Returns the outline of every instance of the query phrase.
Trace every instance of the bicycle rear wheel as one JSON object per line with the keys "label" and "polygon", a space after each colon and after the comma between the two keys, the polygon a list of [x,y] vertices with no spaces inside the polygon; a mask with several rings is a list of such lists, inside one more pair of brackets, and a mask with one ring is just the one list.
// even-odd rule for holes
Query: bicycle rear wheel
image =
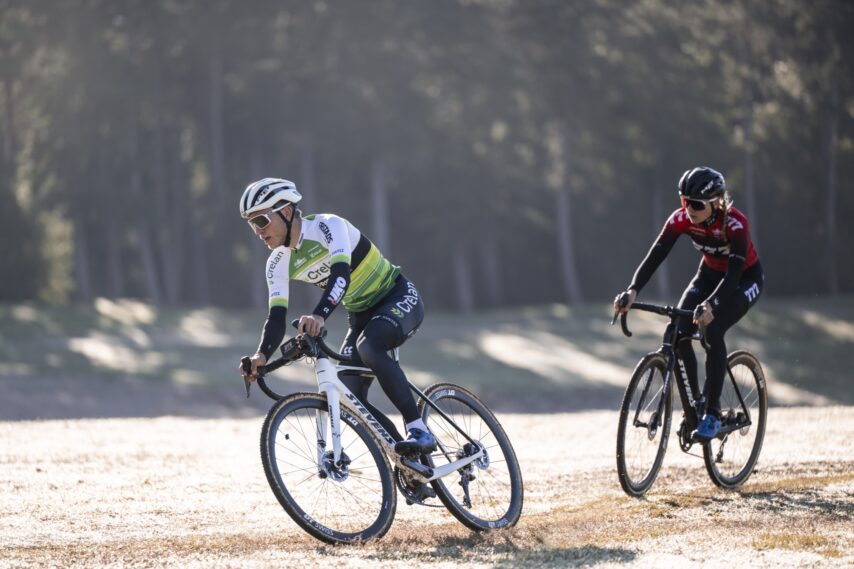
{"label": "bicycle rear wheel", "polygon": [[664,380],[667,370],[667,362],[661,353],[650,353],[639,362],[627,388],[622,402],[618,426],[616,458],[619,481],[626,494],[633,497],[643,496],[653,484],[660,470],[666,450],[672,418],[672,404],[669,389],[665,392]]}
{"label": "bicycle rear wheel", "polygon": [[721,488],[733,489],[743,484],[751,475],[759,456],[764,438],[767,416],[767,394],[764,373],[758,360],[752,355],[744,351],[736,351],[728,356],[728,366],[732,374],[725,376],[720,402],[722,428],[745,425],[718,438],[713,439],[703,447],[706,469],[713,482]]}
{"label": "bicycle rear wheel", "polygon": [[[267,478],[273,492],[285,510],[297,524],[314,537],[327,543],[349,543],[363,541],[383,536],[391,526],[396,508],[396,492],[387,458],[362,421],[341,408],[342,464],[334,465],[327,401],[323,394],[299,393],[279,400],[268,413],[261,432],[261,456]],[[319,425],[325,425],[325,436],[321,435]]]}
{"label": "bicycle rear wheel", "polygon": [[[439,498],[449,511],[462,523],[473,530],[486,530],[510,527],[516,524],[521,514],[523,503],[523,485],[521,471],[513,448],[503,428],[495,416],[474,394],[459,386],[445,383],[430,386],[424,394],[457,425],[467,433],[485,453],[483,457],[447,476],[431,483]],[[450,463],[477,452],[478,448],[467,440],[453,425],[422,400],[419,403],[423,419],[439,442],[438,450],[425,459],[432,468]]]}

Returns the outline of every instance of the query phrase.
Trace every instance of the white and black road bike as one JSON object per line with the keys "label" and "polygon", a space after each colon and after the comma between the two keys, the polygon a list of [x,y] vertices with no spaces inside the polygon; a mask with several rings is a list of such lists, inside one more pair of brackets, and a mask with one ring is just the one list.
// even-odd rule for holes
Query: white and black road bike
{"label": "white and black road bike", "polygon": [[[695,441],[692,435],[705,411],[705,403],[701,393],[697,393],[690,384],[679,351],[674,349],[677,334],[675,324],[672,333],[659,350],[645,355],[637,365],[626,390],[620,410],[616,453],[619,481],[626,494],[635,497],[643,496],[654,482],[660,470],[667,447],[672,417],[672,386],[675,382],[682,405],[683,417],[677,433],[681,450],[688,454]],[[765,376],[758,358],[745,351],[735,351],[727,356],[727,371],[720,400],[721,427],[715,438],[707,442],[701,442],[706,470],[712,481],[721,488],[734,489],[744,483],[753,472],[763,444],[767,415],[767,397]],[[675,319],[681,316],[690,318],[695,314],[691,310],[634,302],[629,309],[652,312]],[[698,332],[682,341],[698,341],[706,348],[702,325]],[[626,323],[627,312],[621,315],[621,327],[626,336],[631,336]]]}
{"label": "white and black road bike", "polygon": [[[353,543],[381,537],[389,530],[395,516],[398,489],[409,504],[429,505],[434,495],[461,523],[474,530],[490,530],[514,526],[522,513],[523,481],[515,452],[502,426],[492,412],[470,390],[448,383],[434,384],[423,391],[409,383],[416,395],[422,418],[439,443],[436,452],[422,456],[400,456],[394,451],[395,439],[337,376],[341,372],[373,378],[373,372],[331,349],[323,340],[325,332],[318,337],[296,336],[281,346],[282,357],[259,369],[258,386],[276,402],[268,412],[261,433],[261,456],[268,483],[283,508],[300,527],[317,539],[330,543]],[[317,393],[302,392],[283,396],[273,389],[263,375],[303,357],[313,363],[319,389]],[[248,369],[248,358],[243,358],[244,369]],[[245,383],[248,397],[250,382]]]}

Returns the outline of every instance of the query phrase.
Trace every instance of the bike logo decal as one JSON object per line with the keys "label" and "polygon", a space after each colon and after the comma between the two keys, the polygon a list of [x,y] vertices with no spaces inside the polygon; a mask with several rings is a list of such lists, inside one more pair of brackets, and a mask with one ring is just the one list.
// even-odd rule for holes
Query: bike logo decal
{"label": "bike logo decal", "polygon": [[749,302],[753,302],[758,296],[760,292],[758,286],[758,284],[754,282],[748,289],[743,292],[747,298]]}
{"label": "bike logo decal", "polygon": [[391,436],[355,396],[350,393],[346,393],[346,395],[354,405],[362,414],[370,424],[383,438],[389,445],[394,445],[396,441]]}

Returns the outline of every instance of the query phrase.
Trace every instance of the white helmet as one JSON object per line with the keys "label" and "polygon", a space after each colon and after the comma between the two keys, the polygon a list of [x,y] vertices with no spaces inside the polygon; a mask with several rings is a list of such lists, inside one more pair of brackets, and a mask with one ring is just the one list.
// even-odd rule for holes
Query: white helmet
{"label": "white helmet", "polygon": [[285,179],[271,178],[264,178],[248,185],[245,190],[240,200],[240,213],[243,218],[247,218],[257,212],[280,205],[285,206],[280,202],[286,202],[294,204],[298,203],[302,198],[294,183]]}

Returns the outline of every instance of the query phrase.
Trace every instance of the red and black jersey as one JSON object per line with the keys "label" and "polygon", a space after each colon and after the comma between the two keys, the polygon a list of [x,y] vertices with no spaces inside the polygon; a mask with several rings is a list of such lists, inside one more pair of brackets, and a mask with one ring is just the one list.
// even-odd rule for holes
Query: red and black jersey
{"label": "red and black jersey", "polygon": [[[724,217],[720,212],[716,214],[716,219],[709,225],[694,225],[690,220],[684,207],[674,211],[665,224],[658,238],[659,243],[669,243],[668,250],[680,235],[686,234],[690,237],[695,248],[703,253],[705,263],[715,271],[726,272],[730,256],[735,255],[743,258],[743,269],[749,268],[757,262],[758,257],[749,234],[749,224],[743,213],[732,206]],[[724,231],[724,218],[726,218],[726,231]]]}
{"label": "red and black jersey", "polygon": [[751,267],[760,261],[750,236],[748,222],[744,214],[732,206],[726,213],[717,212],[710,223],[701,225],[693,224],[684,208],[678,209],[669,217],[662,230],[646,257],[636,271],[630,288],[640,292],[659,265],[666,257],[679,237],[685,233],[690,237],[695,248],[703,253],[703,263],[713,270],[722,273],[721,281],[708,300],[715,306],[721,299],[725,299],[736,288],[743,270]]}

